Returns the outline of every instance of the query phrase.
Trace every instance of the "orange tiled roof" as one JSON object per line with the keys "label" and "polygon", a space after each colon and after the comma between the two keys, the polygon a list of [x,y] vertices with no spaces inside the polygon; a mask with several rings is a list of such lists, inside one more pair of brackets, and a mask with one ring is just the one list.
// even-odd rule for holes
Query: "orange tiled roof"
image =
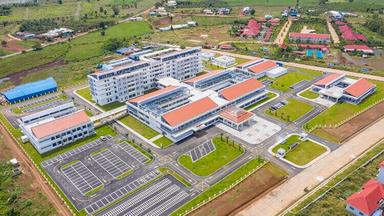
{"label": "orange tiled roof", "polygon": [[315,85],[319,86],[322,85],[326,85],[333,82],[334,81],[339,78],[345,75],[339,74],[331,74],[318,81],[313,85]]}
{"label": "orange tiled roof", "polygon": [[155,91],[129,100],[130,103],[138,103],[150,98],[152,98],[159,95],[170,92],[171,91],[178,88],[177,86],[168,86],[168,87],[161,89]]}
{"label": "orange tiled roof", "polygon": [[57,119],[32,127],[31,129],[36,138],[40,139],[66,130],[85,123],[90,122],[90,119],[84,111],[79,111]]}
{"label": "orange tiled roof", "polygon": [[253,113],[243,110],[245,109],[235,108],[228,108],[220,113],[220,116],[237,124],[241,123],[247,120],[253,116]]}
{"label": "orange tiled roof", "polygon": [[258,89],[264,87],[263,83],[254,78],[252,78],[245,81],[239,83],[227,88],[223,89],[219,94],[224,98],[227,100],[231,101],[249,93]]}
{"label": "orange tiled roof", "polygon": [[257,74],[260,73],[261,73],[269,69],[276,67],[277,65],[274,61],[268,60],[266,60],[262,62],[249,68],[250,71]]}
{"label": "orange tiled roof", "polygon": [[206,97],[188,104],[167,113],[162,116],[162,117],[168,124],[172,126],[176,126],[188,121],[189,120],[199,116],[218,107],[218,106],[213,100],[208,97]]}
{"label": "orange tiled roof", "polygon": [[348,87],[344,90],[346,92],[351,95],[355,97],[359,97],[363,95],[365,93],[371,89],[375,87],[375,85],[367,80],[365,79],[361,79],[359,80]]}

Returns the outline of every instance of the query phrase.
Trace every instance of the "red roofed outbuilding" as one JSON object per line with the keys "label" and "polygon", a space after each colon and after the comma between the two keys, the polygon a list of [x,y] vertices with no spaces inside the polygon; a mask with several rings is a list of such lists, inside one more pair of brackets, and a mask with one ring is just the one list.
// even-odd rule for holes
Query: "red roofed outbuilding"
{"label": "red roofed outbuilding", "polygon": [[293,33],[289,33],[289,40],[292,41],[296,42],[298,41],[306,43],[330,43],[331,41],[330,35],[328,34],[324,34],[306,33],[301,33],[291,32]]}
{"label": "red roofed outbuilding", "polygon": [[373,54],[374,52],[371,48],[366,45],[346,45],[343,47],[345,52],[354,52],[352,51],[362,52],[366,54]]}

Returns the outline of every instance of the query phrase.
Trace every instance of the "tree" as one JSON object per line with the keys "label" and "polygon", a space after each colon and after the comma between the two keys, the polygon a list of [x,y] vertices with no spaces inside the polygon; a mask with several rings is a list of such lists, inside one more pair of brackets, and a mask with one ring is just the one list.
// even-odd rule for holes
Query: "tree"
{"label": "tree", "polygon": [[220,138],[222,142],[223,140],[223,133],[220,133]]}
{"label": "tree", "polygon": [[113,12],[115,16],[119,15],[120,11],[119,7],[117,5],[113,5],[112,8]]}
{"label": "tree", "polygon": [[63,0],[58,0],[59,5],[60,4],[63,4]]}
{"label": "tree", "polygon": [[4,48],[5,47],[7,46],[7,41],[3,40],[2,39],[1,44]]}
{"label": "tree", "polygon": [[251,13],[249,14],[253,16],[255,13],[256,12],[255,9],[252,8],[249,13]]}
{"label": "tree", "polygon": [[36,43],[36,44],[32,46],[32,49],[35,51],[41,50],[42,48],[41,44],[40,43]]}

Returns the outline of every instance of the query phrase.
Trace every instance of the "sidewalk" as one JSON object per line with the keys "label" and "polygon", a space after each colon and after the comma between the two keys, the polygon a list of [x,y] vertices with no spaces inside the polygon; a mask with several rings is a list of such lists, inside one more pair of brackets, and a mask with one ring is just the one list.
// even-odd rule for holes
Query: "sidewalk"
{"label": "sidewalk", "polygon": [[384,128],[384,119],[382,119],[344,144],[339,148],[325,157],[320,161],[293,177],[258,200],[253,203],[238,214],[244,216],[252,216],[262,212],[263,216],[276,215],[286,209],[297,200],[306,194],[304,191],[306,188],[311,189],[315,187],[323,181],[331,176],[340,169],[348,164],[355,158],[369,148],[381,140],[384,136],[382,133],[382,128]]}

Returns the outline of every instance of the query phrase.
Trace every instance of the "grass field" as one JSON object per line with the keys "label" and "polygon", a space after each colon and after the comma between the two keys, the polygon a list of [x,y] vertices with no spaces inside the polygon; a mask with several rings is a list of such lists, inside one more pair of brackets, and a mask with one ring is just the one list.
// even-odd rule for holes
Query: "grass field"
{"label": "grass field", "polygon": [[309,89],[305,91],[299,94],[299,95],[308,99],[315,99],[319,97],[319,94],[314,92]]}
{"label": "grass field", "polygon": [[362,110],[363,110],[378,101],[384,98],[384,83],[376,81],[370,81],[376,84],[377,88],[376,92],[364,100],[359,105],[355,105],[347,103],[338,103],[323,112],[305,124],[304,128],[308,130],[318,125],[333,125],[338,123],[352,116]]}
{"label": "grass field", "polygon": [[[298,135],[293,135],[289,137],[288,137],[285,142],[275,146],[271,151],[275,153],[279,150],[277,149],[283,148],[287,152],[284,158],[287,160],[300,166],[306,165],[307,164],[318,157],[322,154],[326,152],[326,148],[313,142],[309,140],[304,141],[300,141]],[[292,150],[289,150],[290,146],[296,142],[300,143]]]}
{"label": "grass field", "polygon": [[163,173],[172,175],[174,177],[186,186],[189,187],[191,187],[192,186],[190,182],[189,182],[184,178],[176,172],[173,170],[167,167],[163,167],[159,168],[159,171]]}
{"label": "grass field", "polygon": [[96,106],[100,108],[104,111],[109,111],[115,109],[119,107],[124,106],[124,103],[118,102],[113,102],[109,104],[103,105],[99,105],[94,102],[92,98],[92,97],[89,86],[88,88],[84,88],[77,90],[76,91],[77,95],[78,94],[91,103],[96,105]]}
{"label": "grass field", "polygon": [[173,144],[172,140],[171,140],[164,136],[160,137],[160,138],[155,140],[153,143],[162,148],[166,148]]}
{"label": "grass field", "polygon": [[298,100],[293,98],[289,98],[288,101],[289,103],[281,108],[275,111],[269,110],[271,109],[266,110],[267,114],[281,120],[289,122],[293,122],[297,120],[304,115],[309,112],[313,109],[313,106],[307,103]]}
{"label": "grass field", "polygon": [[192,163],[192,159],[190,155],[184,155],[180,156],[178,160],[180,164],[195,174],[201,176],[208,176],[215,172],[244,153],[244,149],[240,147],[240,145],[236,143],[232,144],[233,140],[229,140],[229,144],[224,137],[222,141],[220,137],[221,136],[217,136],[212,139],[212,141],[216,148],[215,150],[202,158]]}
{"label": "grass field", "polygon": [[239,168],[233,172],[205,191],[197,196],[193,199],[181,207],[171,214],[173,216],[179,215],[211,197],[227,188],[235,182],[242,178],[242,177],[246,175],[251,171],[257,168],[262,166],[265,162],[263,159],[253,159]]}
{"label": "grass field", "polygon": [[[359,167],[366,163],[377,154],[383,150],[384,150],[384,143],[382,143],[371,150],[370,150],[362,157],[356,161],[348,168],[336,176],[328,183],[306,199],[291,211],[287,216],[322,215],[346,215],[347,213],[345,209],[346,202],[346,198],[352,194],[360,190],[363,184],[370,179],[376,177],[379,165],[384,159],[384,155],[382,154],[372,161],[364,166],[360,168]],[[305,209],[302,209],[329,189],[332,189],[325,194],[325,195]]]}
{"label": "grass field", "polygon": [[25,70],[37,67],[40,67],[45,64],[58,60],[64,60],[64,65],[57,66],[50,68],[43,68],[32,76],[26,76],[22,77],[22,82],[27,82],[34,81],[51,76],[56,79],[60,87],[66,87],[81,82],[85,82],[87,74],[90,71],[103,60],[103,56],[107,54],[102,48],[103,45],[108,39],[115,38],[131,40],[135,37],[144,35],[153,32],[149,24],[145,22],[129,22],[127,23],[123,23],[110,27],[105,30],[105,36],[102,36],[99,31],[94,32],[74,39],[69,42],[62,43],[48,46],[39,51],[29,52],[5,59],[0,59],[0,77],[5,76]]}
{"label": "grass field", "polygon": [[158,135],[159,133],[141,122],[133,117],[131,116],[126,116],[118,120],[147,139],[150,139]]}
{"label": "grass field", "polygon": [[312,76],[306,74],[295,72],[288,72],[288,73],[279,77],[273,80],[275,81],[271,84],[272,89],[273,88],[284,92],[291,90],[290,87],[291,86],[299,82],[305,80],[309,80],[307,81],[314,79]]}
{"label": "grass field", "polygon": [[301,31],[305,26],[307,29],[311,29],[315,30],[315,33],[322,34],[330,33],[329,32],[326,24],[326,20],[321,18],[305,18],[297,21],[293,21],[292,26],[291,24],[290,32],[301,32]]}

